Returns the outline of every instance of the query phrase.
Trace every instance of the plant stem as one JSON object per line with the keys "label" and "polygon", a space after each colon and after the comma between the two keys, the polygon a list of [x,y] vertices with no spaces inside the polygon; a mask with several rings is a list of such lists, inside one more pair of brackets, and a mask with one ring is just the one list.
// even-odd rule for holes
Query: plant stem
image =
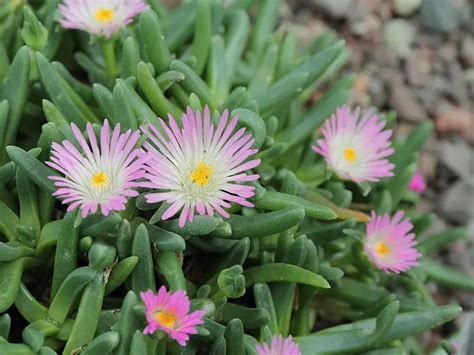
{"label": "plant stem", "polygon": [[106,68],[108,74],[111,79],[112,83],[113,83],[117,75],[117,64],[115,52],[115,44],[116,40],[113,38],[103,42],[102,45],[103,54]]}

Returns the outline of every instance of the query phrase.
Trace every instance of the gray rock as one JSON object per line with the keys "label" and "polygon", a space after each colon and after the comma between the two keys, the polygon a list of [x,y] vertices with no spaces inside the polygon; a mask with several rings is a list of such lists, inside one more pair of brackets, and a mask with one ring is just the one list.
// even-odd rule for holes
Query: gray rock
{"label": "gray rock", "polygon": [[346,18],[349,13],[354,2],[353,0],[336,0],[338,1],[330,0],[311,0],[317,7],[323,10],[333,17],[336,18]]}
{"label": "gray rock", "polygon": [[463,62],[466,66],[470,67],[474,67],[474,38],[471,36],[468,36],[464,37],[461,43],[460,55]]}
{"label": "gray rock", "polygon": [[384,27],[383,34],[384,40],[387,45],[395,51],[395,53],[401,57],[407,56],[410,52],[410,48],[413,42],[415,37],[416,31],[415,27],[409,21],[402,19],[393,19],[387,23]]}
{"label": "gray rock", "polygon": [[467,179],[474,174],[474,150],[470,147],[463,141],[458,140],[454,143],[447,142],[443,142],[441,146],[440,158],[443,164],[449,168],[450,170],[458,176]]}
{"label": "gray rock", "polygon": [[423,22],[427,28],[434,31],[447,33],[456,30],[459,26],[460,18],[458,10],[452,0],[423,0],[421,11],[423,19]]}
{"label": "gray rock", "polygon": [[425,86],[430,82],[431,78],[432,67],[431,62],[429,56],[428,50],[423,50],[419,49],[413,51],[407,56],[405,66],[405,70],[408,82],[415,86]]}
{"label": "gray rock", "polygon": [[414,122],[419,122],[426,118],[427,114],[425,110],[418,100],[413,90],[402,82],[397,80],[390,82],[390,94],[389,103],[392,108],[397,111],[400,117],[409,121]]}
{"label": "gray rock", "polygon": [[393,6],[396,14],[402,16],[409,16],[413,14],[420,8],[422,1],[423,0],[394,0]]}
{"label": "gray rock", "polygon": [[445,218],[453,222],[464,224],[468,223],[472,219],[474,218],[474,185],[463,180],[460,180],[452,185],[441,197],[439,202],[440,212]]}

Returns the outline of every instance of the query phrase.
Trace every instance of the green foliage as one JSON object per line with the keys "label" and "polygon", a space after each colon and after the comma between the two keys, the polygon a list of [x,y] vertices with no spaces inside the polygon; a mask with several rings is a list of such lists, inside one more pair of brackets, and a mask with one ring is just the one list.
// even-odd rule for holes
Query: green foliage
{"label": "green foliage", "polygon": [[[473,279],[428,257],[467,234],[461,227],[432,236],[424,232],[434,219],[433,215],[414,213],[415,199],[407,195],[407,185],[416,167],[417,155],[433,129],[424,121],[406,140],[394,142],[395,176],[378,184],[352,184],[331,175],[311,147],[323,122],[348,99],[354,75],[332,78],[347,56],[347,47],[332,32],[324,33],[304,49],[297,48],[297,35],[277,28],[279,0],[234,0],[230,6],[219,0],[184,1],[177,9],[166,9],[160,1],[149,0],[151,7],[109,40],[93,38],[82,32],[61,29],[56,21],[56,1],[38,0],[23,8],[23,1],[0,3],[0,313],[0,354],[183,354],[255,354],[255,345],[277,334],[293,336],[305,354],[339,354],[343,353],[396,354],[409,352],[403,340],[452,320],[461,312],[458,306],[436,306],[425,284],[426,279],[445,287],[474,291]],[[149,122],[160,128],[159,116],[166,121],[171,113],[179,122],[188,105],[197,110],[208,106],[213,116],[227,109],[252,136],[262,163],[255,171],[260,175],[252,207],[230,206],[230,217],[199,215],[181,228],[177,219],[161,220],[167,203],[146,204],[143,194],[129,200],[126,210],[104,216],[99,213],[83,218],[77,210],[68,211],[50,196],[57,188],[48,177],[56,173],[46,165],[52,144],[72,139],[71,122],[83,130],[90,121],[96,131],[105,119],[132,131]],[[400,275],[386,275],[369,265],[360,245],[370,208],[380,213],[404,209],[414,216],[419,249],[424,255],[418,268]],[[190,297],[192,310],[204,309],[206,318],[183,350],[160,333],[142,334],[146,323],[140,291],[157,290],[163,284],[171,291],[185,290]],[[316,89],[321,94],[316,102],[308,101]],[[26,107],[36,108],[34,121]],[[339,324],[316,331],[335,321]],[[18,312],[26,322],[18,322]]]}

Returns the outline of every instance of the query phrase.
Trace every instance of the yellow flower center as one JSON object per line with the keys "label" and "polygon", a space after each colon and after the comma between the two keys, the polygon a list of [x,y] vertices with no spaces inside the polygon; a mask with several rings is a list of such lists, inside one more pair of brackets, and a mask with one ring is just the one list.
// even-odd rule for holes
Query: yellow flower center
{"label": "yellow flower center", "polygon": [[356,159],[356,153],[354,149],[349,147],[344,150],[344,156],[347,161],[352,162]]}
{"label": "yellow flower center", "polygon": [[201,186],[204,186],[208,184],[213,172],[213,168],[209,165],[201,161],[202,162],[199,162],[197,167],[195,170],[191,171],[191,178],[193,182]]}
{"label": "yellow flower center", "polygon": [[93,175],[91,179],[91,183],[94,188],[100,188],[106,186],[108,183],[109,178],[108,177],[107,173],[106,173],[102,171]]}
{"label": "yellow flower center", "polygon": [[103,22],[108,22],[112,20],[113,14],[113,10],[108,8],[100,8],[102,9],[98,9],[95,13],[95,16],[96,20]]}
{"label": "yellow flower center", "polygon": [[174,328],[176,323],[176,318],[175,316],[172,312],[158,311],[153,314],[153,318],[163,326],[167,328]]}
{"label": "yellow flower center", "polygon": [[377,242],[375,246],[375,249],[378,254],[383,257],[384,256],[386,256],[390,251],[390,249],[385,243],[381,242]]}

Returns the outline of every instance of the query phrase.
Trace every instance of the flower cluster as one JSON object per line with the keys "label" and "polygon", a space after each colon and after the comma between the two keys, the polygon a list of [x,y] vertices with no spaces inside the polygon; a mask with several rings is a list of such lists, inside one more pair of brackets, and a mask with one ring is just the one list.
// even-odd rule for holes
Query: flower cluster
{"label": "flower cluster", "polygon": [[[212,216],[217,213],[224,217],[230,217],[226,210],[233,203],[248,207],[254,206],[248,199],[255,195],[255,187],[244,183],[257,180],[260,175],[248,172],[260,164],[260,160],[251,158],[259,151],[253,148],[254,138],[243,128],[238,129],[238,117],[229,118],[229,112],[225,110],[214,125],[208,106],[202,112],[190,110],[189,106],[179,122],[169,114],[167,122],[160,118],[160,127],[149,124],[140,128],[146,139],[142,146],[138,145],[141,132],[129,130],[122,134],[118,123],[112,130],[105,119],[98,138],[91,124],[87,124],[85,136],[75,124],[71,125],[76,142],[64,141],[60,144],[53,142],[51,160],[47,164],[65,176],[50,176],[58,188],[54,195],[62,199],[63,203],[69,204],[68,211],[79,207],[84,217],[99,210],[105,216],[111,211],[125,210],[128,197],[137,197],[139,188],[147,188],[145,198],[148,203],[167,203],[161,219],[165,220],[179,214],[178,223],[180,227],[193,220],[195,213]],[[386,158],[393,153],[390,143],[391,130],[383,130],[384,125],[375,114],[367,113],[360,118],[360,108],[352,113],[348,107],[342,107],[327,122],[323,130],[324,139],[319,140],[314,150],[322,155],[331,169],[342,178],[357,182],[368,181],[377,181],[392,174],[393,165]],[[378,216],[374,211],[367,226],[364,250],[371,262],[382,271],[398,273],[405,271],[418,264],[417,260],[421,255],[416,249],[415,235],[410,232],[413,226],[402,211],[398,211],[391,219],[389,215]],[[196,325],[202,324],[203,311],[197,311],[189,314],[189,300],[183,291],[168,293],[163,286],[156,296],[150,291],[141,294],[147,309],[146,313],[148,325],[143,332],[151,333],[161,329],[182,345],[186,343],[190,334],[196,333]],[[261,354],[299,354],[298,346],[289,338],[274,337],[271,344],[258,345],[257,351]],[[421,191],[419,177],[415,176],[409,187]]]}
{"label": "flower cluster", "polygon": [[211,121],[209,109],[205,107],[204,112],[194,112],[189,108],[182,118],[182,129],[173,117],[169,115],[169,126],[161,119],[161,128],[165,133],[165,137],[156,126],[151,125],[141,128],[149,140],[144,143],[144,150],[136,146],[140,133],[128,131],[122,135],[118,124],[111,133],[107,119],[101,129],[99,143],[91,123],[86,126],[88,142],[76,125],[72,124],[72,128],[79,147],[66,140],[61,144],[53,143],[51,161],[46,163],[60,172],[65,176],[50,176],[58,188],[54,195],[62,199],[64,203],[71,203],[68,210],[80,207],[84,217],[97,211],[100,205],[102,214],[107,215],[111,211],[124,210],[127,199],[138,195],[137,187],[151,188],[155,191],[146,194],[146,200],[150,203],[165,201],[170,204],[162,216],[163,220],[170,218],[180,211],[179,224],[182,228],[186,221],[192,221],[195,213],[212,215],[216,212],[225,217],[230,217],[224,209],[230,207],[231,202],[250,207],[254,205],[246,199],[253,197],[255,193],[255,187],[243,183],[256,180],[260,177],[256,174],[249,174],[245,172],[259,165],[260,159],[248,159],[258,151],[252,148],[255,139],[242,128],[235,130],[239,117],[234,117],[229,121],[228,111],[224,111],[216,127]]}

